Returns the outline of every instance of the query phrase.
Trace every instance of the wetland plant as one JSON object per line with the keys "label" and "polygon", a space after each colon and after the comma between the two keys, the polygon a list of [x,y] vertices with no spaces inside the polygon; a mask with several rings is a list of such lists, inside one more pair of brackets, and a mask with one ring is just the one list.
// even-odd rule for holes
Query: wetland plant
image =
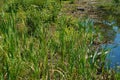
{"label": "wetland plant", "polygon": [[[59,15],[61,9],[61,5],[54,0],[49,0],[45,3],[41,3],[39,5],[39,0],[30,0],[34,2],[29,2],[29,0],[26,0],[27,3],[18,3],[18,0],[14,0],[9,2],[5,3],[4,2],[5,6],[0,13],[1,20],[0,21],[0,37],[1,35],[0,42],[0,79],[3,80],[49,80],[57,79],[64,80],[71,80],[76,79],[74,80],[93,79],[97,79],[96,75],[97,71],[96,72],[97,68],[95,67],[96,63],[92,64],[91,64],[90,60],[92,60],[90,58],[86,59],[85,57],[95,53],[95,50],[92,44],[96,37],[94,36],[98,34],[99,33],[95,31],[93,23],[88,19],[86,20],[79,20],[73,17],[68,16],[64,14],[65,15]],[[24,0],[19,0],[22,1]]]}

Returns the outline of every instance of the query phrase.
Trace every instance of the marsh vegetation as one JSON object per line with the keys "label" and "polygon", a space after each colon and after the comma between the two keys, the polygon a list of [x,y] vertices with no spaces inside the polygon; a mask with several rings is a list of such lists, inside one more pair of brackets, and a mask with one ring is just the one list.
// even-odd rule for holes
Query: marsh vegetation
{"label": "marsh vegetation", "polygon": [[[111,80],[118,79],[119,77],[120,76],[113,71],[110,71],[104,68],[105,55],[106,51],[107,50],[101,49],[100,50],[99,46],[103,41],[103,36],[98,26],[99,25],[95,25],[93,20],[88,17],[85,16],[81,18],[76,17],[71,14],[72,12],[68,15],[67,11],[64,6],[66,6],[66,4],[70,4],[74,6],[71,11],[78,10],[74,7],[76,7],[77,0],[1,0],[0,3],[0,80],[97,80]],[[94,55],[98,53],[102,53],[101,55],[97,56]],[[100,5],[96,5],[97,8]],[[120,0],[117,0],[114,2],[118,1]],[[118,5],[114,6],[118,7]],[[116,10],[113,6],[112,7]]]}

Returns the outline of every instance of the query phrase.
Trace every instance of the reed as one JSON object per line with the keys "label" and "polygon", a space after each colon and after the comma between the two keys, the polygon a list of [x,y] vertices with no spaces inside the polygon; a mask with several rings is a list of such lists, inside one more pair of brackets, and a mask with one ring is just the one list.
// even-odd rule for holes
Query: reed
{"label": "reed", "polygon": [[0,13],[1,20],[0,21],[0,75],[0,79],[3,80],[49,80],[57,79],[64,80],[74,80],[72,79],[78,80],[89,79],[89,80],[93,79],[97,79],[96,75],[97,71],[97,68],[95,67],[96,63],[91,63],[91,58],[86,58],[86,56],[94,55],[95,51],[93,49],[93,42],[96,37],[94,36],[98,34],[98,33],[99,32],[95,31],[93,22],[89,19],[85,19],[81,20],[65,15],[59,15],[60,13],[61,8],[62,8],[60,3],[55,1],[56,0],[47,0],[47,2],[39,4],[39,0],[30,0],[33,1],[27,0],[26,1],[26,3],[19,3],[18,4],[19,0],[14,0],[9,2],[4,2],[5,6],[4,7]]}

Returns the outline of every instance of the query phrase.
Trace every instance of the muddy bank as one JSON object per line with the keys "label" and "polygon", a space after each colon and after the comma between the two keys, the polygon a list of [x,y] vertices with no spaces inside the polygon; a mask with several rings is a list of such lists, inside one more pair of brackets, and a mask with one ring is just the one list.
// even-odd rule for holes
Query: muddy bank
{"label": "muddy bank", "polygon": [[84,17],[93,19],[98,22],[100,22],[101,18],[104,13],[102,10],[98,10],[98,7],[94,4],[99,4],[99,2],[95,0],[90,1],[88,0],[85,0],[81,1],[76,1],[72,4],[68,3],[70,2],[65,2],[65,5],[64,3],[62,11],[66,13],[65,14],[75,17],[80,18],[84,18]]}

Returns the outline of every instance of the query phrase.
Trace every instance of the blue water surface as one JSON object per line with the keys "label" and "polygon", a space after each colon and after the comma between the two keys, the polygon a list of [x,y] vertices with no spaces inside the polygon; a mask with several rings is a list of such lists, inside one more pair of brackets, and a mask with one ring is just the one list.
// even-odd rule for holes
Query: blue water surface
{"label": "blue water surface", "polygon": [[105,67],[109,69],[112,69],[116,71],[116,72],[120,72],[120,34],[119,27],[115,26],[113,26],[113,29],[116,33],[114,40],[112,44],[107,44],[105,45],[104,43],[103,47],[107,49],[110,49],[110,52],[107,54],[106,59],[105,65],[107,65]]}

